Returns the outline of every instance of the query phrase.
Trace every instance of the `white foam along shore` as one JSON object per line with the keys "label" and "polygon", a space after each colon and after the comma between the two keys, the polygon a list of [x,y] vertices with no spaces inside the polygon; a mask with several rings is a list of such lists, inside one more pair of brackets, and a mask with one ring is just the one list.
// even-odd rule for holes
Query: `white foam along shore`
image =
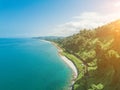
{"label": "white foam along shore", "polygon": [[72,89],[73,84],[74,86],[75,80],[77,78],[78,74],[77,68],[76,67],[73,63],[73,62],[63,55],[60,53],[64,51],[56,44],[57,43],[51,42],[55,47],[57,47],[59,54],[63,61],[71,68],[73,72],[73,76],[71,88]]}
{"label": "white foam along shore", "polygon": [[39,40],[41,41],[49,43],[52,43],[50,41],[44,40]]}
{"label": "white foam along shore", "polygon": [[69,59],[62,55],[60,55],[63,60],[73,71],[74,75],[74,79],[76,79],[78,75],[77,69],[76,68],[72,61],[69,60]]}

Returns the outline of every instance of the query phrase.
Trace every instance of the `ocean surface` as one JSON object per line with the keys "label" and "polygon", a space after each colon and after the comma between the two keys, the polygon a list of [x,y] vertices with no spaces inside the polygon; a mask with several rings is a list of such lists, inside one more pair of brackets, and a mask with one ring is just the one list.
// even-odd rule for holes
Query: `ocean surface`
{"label": "ocean surface", "polygon": [[67,90],[68,86],[69,87],[72,76],[72,71],[63,61],[58,54],[56,47],[55,47],[51,44],[47,42],[38,40],[36,39],[24,39],[6,38],[1,38],[0,41],[0,90]]}

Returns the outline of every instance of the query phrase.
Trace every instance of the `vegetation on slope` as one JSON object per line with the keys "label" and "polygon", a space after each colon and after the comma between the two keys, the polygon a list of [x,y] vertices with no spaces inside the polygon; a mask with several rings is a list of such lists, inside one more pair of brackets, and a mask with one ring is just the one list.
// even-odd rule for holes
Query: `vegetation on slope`
{"label": "vegetation on slope", "polygon": [[66,56],[73,61],[78,68],[79,74],[79,75],[74,86],[74,90],[120,90],[120,69],[120,39],[120,20],[116,21],[98,28],[91,30],[85,30],[87,29],[81,30],[78,34],[59,40],[54,41],[60,44],[59,45],[63,48],[64,48],[64,55]]}

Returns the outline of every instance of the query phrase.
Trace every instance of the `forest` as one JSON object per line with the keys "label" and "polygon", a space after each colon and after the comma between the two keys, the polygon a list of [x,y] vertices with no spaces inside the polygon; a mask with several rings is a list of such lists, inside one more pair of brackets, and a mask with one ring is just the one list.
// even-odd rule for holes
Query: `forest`
{"label": "forest", "polygon": [[55,40],[51,40],[57,43],[63,50],[63,52],[62,54],[66,56],[68,58],[73,61],[73,62],[76,66],[79,74],[74,85],[74,90],[120,90],[120,20],[119,20],[112,22],[100,27],[90,30],[86,29],[82,30],[80,30],[80,32],[71,36],[64,38]]}

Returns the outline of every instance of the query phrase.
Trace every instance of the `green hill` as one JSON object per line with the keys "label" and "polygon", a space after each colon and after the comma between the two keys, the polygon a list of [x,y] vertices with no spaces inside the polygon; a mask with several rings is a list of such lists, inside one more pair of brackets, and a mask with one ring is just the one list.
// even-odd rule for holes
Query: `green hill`
{"label": "green hill", "polygon": [[79,75],[74,86],[74,90],[120,90],[120,20],[116,20],[118,21],[113,22],[98,28],[91,30],[83,29],[85,30],[80,30],[80,32],[78,33],[60,40],[56,41],[61,47],[64,51],[63,54],[74,62],[78,69]]}

